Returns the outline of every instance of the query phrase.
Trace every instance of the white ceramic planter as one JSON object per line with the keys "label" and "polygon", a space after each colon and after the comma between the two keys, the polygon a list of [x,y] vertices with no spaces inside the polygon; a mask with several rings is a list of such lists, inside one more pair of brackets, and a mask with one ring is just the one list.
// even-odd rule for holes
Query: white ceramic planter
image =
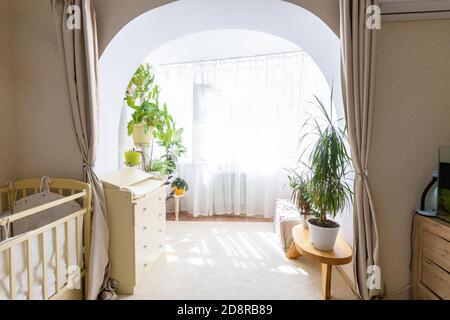
{"label": "white ceramic planter", "polygon": [[324,251],[330,251],[334,250],[334,248],[339,231],[340,227],[332,228],[327,228],[319,227],[313,224],[308,221],[308,223],[310,234],[310,239],[312,244],[316,249]]}
{"label": "white ceramic planter", "polygon": [[142,123],[141,125],[135,125],[133,131],[133,140],[134,144],[138,146],[143,145],[149,145],[152,143],[153,137],[153,132],[155,128],[151,126],[147,132],[145,132],[145,127]]}

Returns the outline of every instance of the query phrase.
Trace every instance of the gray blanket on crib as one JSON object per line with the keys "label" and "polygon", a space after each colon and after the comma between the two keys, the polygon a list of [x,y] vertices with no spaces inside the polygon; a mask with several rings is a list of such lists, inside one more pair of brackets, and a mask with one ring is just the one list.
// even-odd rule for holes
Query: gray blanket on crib
{"label": "gray blanket on crib", "polygon": [[[11,236],[17,236],[37,229],[61,219],[82,209],[82,206],[75,201],[73,201],[68,203],[52,208],[14,222],[11,226]],[[44,204],[65,198],[65,197],[55,193],[46,191],[39,193],[18,200],[15,204],[13,212],[15,214],[31,209]]]}

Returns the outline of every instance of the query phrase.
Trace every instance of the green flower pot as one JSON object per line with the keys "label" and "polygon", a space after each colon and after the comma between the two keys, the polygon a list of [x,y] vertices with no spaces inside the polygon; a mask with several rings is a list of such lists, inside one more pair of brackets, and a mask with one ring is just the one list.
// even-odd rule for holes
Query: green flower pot
{"label": "green flower pot", "polygon": [[141,154],[140,152],[130,151],[129,152],[125,152],[125,156],[126,164],[132,166],[137,166],[141,164]]}

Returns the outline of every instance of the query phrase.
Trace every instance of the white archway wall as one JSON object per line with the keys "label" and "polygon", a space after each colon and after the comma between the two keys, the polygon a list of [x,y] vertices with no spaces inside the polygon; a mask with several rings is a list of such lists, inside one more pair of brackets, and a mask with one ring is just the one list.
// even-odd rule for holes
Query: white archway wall
{"label": "white archway wall", "polygon": [[[120,117],[124,91],[129,80],[138,66],[155,49],[166,43],[188,35],[211,30],[228,29],[240,29],[264,32],[287,40],[297,45],[309,54],[321,69],[330,85],[335,85],[335,104],[340,116],[344,116],[341,90],[340,57],[340,41],[337,35],[320,19],[312,13],[299,6],[280,0],[181,0],[154,9],[140,16],[129,23],[118,33],[105,50],[100,60],[101,88],[100,92],[103,109],[100,119],[100,140],[97,167],[98,173],[119,168],[119,154],[118,149]],[[353,226],[351,208],[344,214],[341,222],[343,235],[349,243],[353,243]],[[352,269],[350,265],[345,271],[352,280]]]}
{"label": "white archway wall", "polygon": [[[324,22],[310,12],[296,5],[279,0],[218,0],[214,1],[202,0],[181,0],[152,10],[140,16],[131,22],[116,35],[104,52],[100,60],[101,87],[100,98],[104,107],[101,115],[99,155],[97,163],[97,171],[102,172],[117,169],[119,165],[118,148],[118,132],[123,95],[128,81],[140,63],[145,59],[148,54],[160,46],[170,41],[187,35],[210,30],[223,29],[245,29],[263,32],[283,38],[299,46],[309,53],[319,66],[330,84],[334,83],[335,88],[340,88],[340,45],[338,37]],[[337,109],[342,111],[342,96],[340,90],[336,90],[336,101]]]}

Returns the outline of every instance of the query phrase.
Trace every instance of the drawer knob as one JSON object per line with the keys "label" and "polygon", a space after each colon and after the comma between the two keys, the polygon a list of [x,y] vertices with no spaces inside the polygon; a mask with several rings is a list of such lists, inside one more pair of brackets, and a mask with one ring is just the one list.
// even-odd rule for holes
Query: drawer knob
{"label": "drawer knob", "polygon": [[159,229],[159,233],[162,233],[163,231],[163,229]]}
{"label": "drawer knob", "polygon": [[149,210],[147,208],[143,208],[143,212],[147,212]]}
{"label": "drawer knob", "polygon": [[157,200],[162,201],[162,197],[161,197]]}
{"label": "drawer knob", "polygon": [[145,251],[146,250],[148,249],[148,245],[144,245],[143,247]]}
{"label": "drawer knob", "polygon": [[147,231],[149,229],[147,227],[143,227],[143,231]]}
{"label": "drawer knob", "polygon": [[144,264],[144,268],[148,268],[148,264]]}

